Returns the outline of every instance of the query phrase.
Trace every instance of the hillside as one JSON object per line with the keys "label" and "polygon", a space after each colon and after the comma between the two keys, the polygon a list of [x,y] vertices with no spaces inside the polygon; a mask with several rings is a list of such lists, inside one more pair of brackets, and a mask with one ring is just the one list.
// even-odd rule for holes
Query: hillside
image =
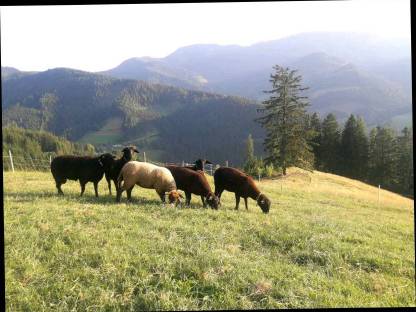
{"label": "hillside", "polygon": [[193,196],[190,208],[173,208],[169,205],[163,206],[154,191],[135,187],[132,194],[133,202],[127,205],[124,193],[120,204],[110,197],[104,182],[99,185],[100,198],[94,198],[92,185],[88,184],[84,197],[79,198],[79,183],[71,181],[62,186],[66,196],[58,197],[50,173],[26,172],[5,172],[4,177],[5,254],[6,309],[14,311],[27,310],[63,311],[78,310],[184,310],[367,307],[392,307],[415,306],[414,202],[391,192],[381,190],[378,204],[378,189],[360,182],[316,171],[312,174],[292,167],[284,179],[261,181],[258,186],[272,201],[271,211],[265,216],[250,198],[248,212],[240,202],[240,211],[234,211],[235,200],[233,193],[223,192],[222,207],[217,211],[202,208],[199,198]]}
{"label": "hillside", "polygon": [[183,89],[140,81],[114,78],[71,69],[59,68],[27,76],[3,81],[3,97],[2,101],[3,125],[14,124],[20,127],[43,129],[72,140],[95,144],[134,143],[147,152],[151,159],[163,161],[178,159],[191,160],[202,157],[214,157],[222,162],[228,160],[232,163],[241,162],[244,149],[244,142],[250,132],[256,140],[259,148],[262,130],[253,120],[256,116],[257,103],[246,99]]}
{"label": "hillside", "polygon": [[277,64],[299,70],[304,77],[304,83],[311,88],[311,111],[316,111],[322,115],[332,112],[343,121],[350,113],[359,114],[371,124],[382,123],[394,123],[394,117],[405,115],[411,118],[411,82],[410,41],[402,40],[387,40],[357,33],[333,33],[318,32],[300,34],[277,40],[259,43],[245,47],[234,45],[224,46],[209,44],[198,44],[181,48],[164,58],[135,58],[128,60],[117,67],[101,73],[120,78],[131,78],[202,90],[246,97],[258,100],[266,98],[263,90],[270,90],[269,77],[273,66]]}

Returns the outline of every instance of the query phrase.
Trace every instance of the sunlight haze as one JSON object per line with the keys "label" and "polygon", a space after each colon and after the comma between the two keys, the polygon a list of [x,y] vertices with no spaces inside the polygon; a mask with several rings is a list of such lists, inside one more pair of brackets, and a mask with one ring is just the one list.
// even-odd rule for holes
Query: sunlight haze
{"label": "sunlight haze", "polygon": [[245,46],[264,41],[274,40],[303,32],[326,31],[361,32],[388,38],[410,38],[410,1],[404,0],[384,1],[352,0],[345,1],[271,2],[237,3],[148,4],[47,6],[0,7],[1,21],[1,50],[2,66],[9,66],[28,71],[39,71],[57,67],[67,67],[90,71],[99,71],[109,69],[132,57],[164,57],[181,47],[194,44],[240,45]]}

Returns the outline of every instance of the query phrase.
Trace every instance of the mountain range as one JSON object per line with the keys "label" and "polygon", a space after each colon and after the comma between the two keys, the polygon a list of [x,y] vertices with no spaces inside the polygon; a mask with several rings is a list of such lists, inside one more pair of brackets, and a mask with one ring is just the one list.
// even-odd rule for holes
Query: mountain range
{"label": "mountain range", "polygon": [[255,140],[256,152],[261,154],[262,129],[252,120],[257,117],[256,109],[267,95],[263,91],[270,89],[269,77],[275,64],[295,69],[303,78],[302,83],[309,88],[305,93],[311,103],[309,110],[318,112],[322,118],[332,111],[342,123],[351,113],[361,115],[370,127],[380,124],[389,124],[398,129],[411,123],[412,112],[411,87],[410,40],[382,40],[367,35],[346,33],[307,33],[244,47],[239,46],[195,45],[181,48],[164,58],[137,57],[126,60],[116,67],[108,70],[94,73],[64,68],[57,68],[41,72],[23,72],[11,67],[2,67],[2,97],[3,125],[12,123],[28,128],[43,128],[76,141],[96,143],[118,143],[133,142],[149,150],[149,156],[159,160],[171,161],[179,159],[191,159],[203,156],[238,163],[242,161],[247,136],[250,132]]}

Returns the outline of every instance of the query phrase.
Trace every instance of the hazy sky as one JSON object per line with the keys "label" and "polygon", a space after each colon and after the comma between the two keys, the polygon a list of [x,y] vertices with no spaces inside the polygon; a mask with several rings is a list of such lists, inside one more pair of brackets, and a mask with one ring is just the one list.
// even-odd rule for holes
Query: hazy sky
{"label": "hazy sky", "polygon": [[151,4],[94,5],[50,6],[24,6],[0,7],[1,23],[1,52],[2,66],[12,66],[22,70],[44,70],[57,67],[67,67],[91,71],[105,70],[116,66],[127,58],[144,56],[163,57],[183,46],[200,43],[229,44],[248,45],[262,41],[273,40],[302,32],[319,31],[341,31],[364,32],[389,37],[410,37],[410,0],[350,0],[348,1],[304,1],[236,3]]}

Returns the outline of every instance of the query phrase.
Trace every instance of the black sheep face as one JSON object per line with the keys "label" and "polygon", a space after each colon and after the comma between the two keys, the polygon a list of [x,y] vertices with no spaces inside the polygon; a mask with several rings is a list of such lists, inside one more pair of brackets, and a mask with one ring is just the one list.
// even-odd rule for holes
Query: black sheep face
{"label": "black sheep face", "polygon": [[199,159],[194,162],[195,169],[203,171],[204,169],[204,165],[207,164],[212,164],[211,162],[205,159]]}
{"label": "black sheep face", "polygon": [[219,198],[212,193],[208,195],[206,200],[209,206],[214,209],[218,209],[218,207],[220,202]]}
{"label": "black sheep face", "polygon": [[263,194],[261,194],[258,199],[257,202],[257,203],[260,207],[262,209],[263,213],[268,213],[270,209],[271,203],[271,201]]}
{"label": "black sheep face", "polygon": [[134,152],[139,153],[139,152],[135,147],[131,146],[129,147],[125,147],[122,151],[124,160],[130,161],[132,159]]}
{"label": "black sheep face", "polygon": [[113,164],[116,157],[116,156],[113,155],[109,153],[106,153],[99,156],[99,161],[101,162],[102,166],[105,170],[109,169]]}

